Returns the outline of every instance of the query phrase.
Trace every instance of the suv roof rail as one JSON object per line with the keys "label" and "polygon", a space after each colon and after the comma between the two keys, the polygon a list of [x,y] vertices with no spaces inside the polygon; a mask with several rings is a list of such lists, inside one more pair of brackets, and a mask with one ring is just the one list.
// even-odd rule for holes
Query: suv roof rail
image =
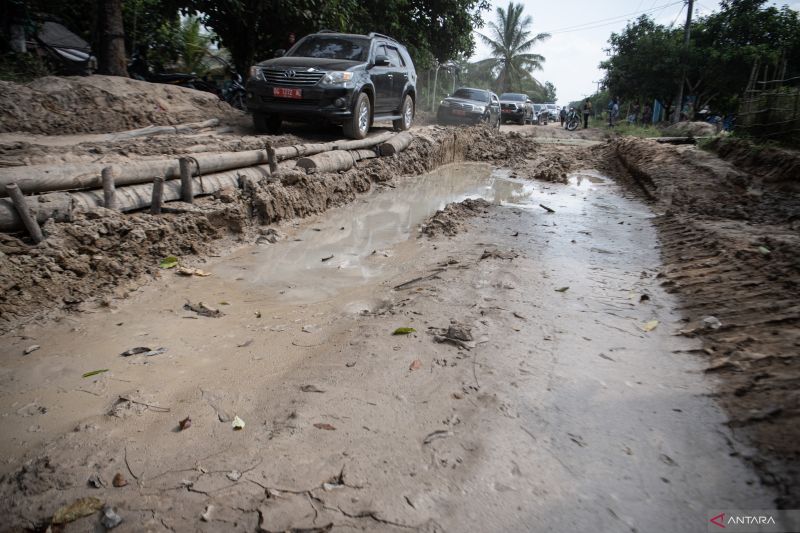
{"label": "suv roof rail", "polygon": [[387,39],[397,43],[396,39],[393,38],[387,35],[375,32],[372,32],[367,36],[371,38],[375,37],[379,37]]}
{"label": "suv roof rail", "polygon": [[325,28],[319,30],[315,33],[339,33],[337,31]]}

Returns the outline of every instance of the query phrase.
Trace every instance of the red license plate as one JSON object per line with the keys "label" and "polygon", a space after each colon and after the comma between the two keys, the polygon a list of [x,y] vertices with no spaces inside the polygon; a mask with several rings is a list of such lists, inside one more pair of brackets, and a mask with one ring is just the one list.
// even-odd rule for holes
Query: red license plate
{"label": "red license plate", "polygon": [[458,116],[465,116],[465,114],[466,114],[464,110],[452,110],[452,114]]}
{"label": "red license plate", "polygon": [[273,90],[273,96],[283,98],[298,99],[302,99],[302,90],[295,88],[284,88],[275,87]]}
{"label": "red license plate", "polygon": [[505,113],[510,113],[513,111],[509,109],[503,109],[502,112]]}

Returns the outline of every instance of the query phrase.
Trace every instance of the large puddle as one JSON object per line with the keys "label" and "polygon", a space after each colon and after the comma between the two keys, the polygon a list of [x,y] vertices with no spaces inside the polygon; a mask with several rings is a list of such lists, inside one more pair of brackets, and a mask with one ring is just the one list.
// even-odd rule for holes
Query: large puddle
{"label": "large puddle", "polygon": [[[477,163],[458,163],[441,167],[434,172],[401,181],[394,189],[373,192],[349,205],[329,210],[316,220],[303,222],[289,233],[287,241],[242,250],[231,260],[220,263],[215,270],[219,276],[255,285],[272,293],[279,299],[284,296],[307,303],[333,296],[345,289],[396,274],[421,250],[416,243],[420,225],[430,216],[450,203],[479,198],[501,205],[541,209],[538,204],[553,201],[553,192],[548,185],[511,178],[508,171]],[[590,171],[583,171],[571,177],[569,188],[558,187],[558,204],[563,207],[565,203],[579,205],[584,192],[604,182],[602,176]]]}

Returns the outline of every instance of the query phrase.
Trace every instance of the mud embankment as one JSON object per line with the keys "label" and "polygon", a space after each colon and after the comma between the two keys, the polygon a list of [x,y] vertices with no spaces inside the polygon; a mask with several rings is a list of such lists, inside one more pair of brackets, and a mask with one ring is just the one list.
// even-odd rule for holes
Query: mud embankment
{"label": "mud embankment", "polygon": [[661,235],[664,286],[683,297],[686,321],[682,334],[701,337],[708,360],[707,372],[720,377],[719,400],[730,413],[730,426],[758,447],[763,455],[749,458],[760,470],[764,482],[775,486],[783,496],[777,503],[788,509],[800,506],[800,457],[798,453],[800,402],[800,284],[800,197],[787,191],[786,179],[767,179],[747,172],[694,147],[662,146],[646,140],[624,139],[613,144],[617,156],[662,214],[656,219]]}
{"label": "mud embankment", "polygon": [[305,217],[351,201],[377,184],[388,182],[401,176],[420,174],[443,164],[464,159],[466,149],[480,133],[478,129],[428,131],[418,136],[410,148],[396,156],[371,160],[347,172],[312,175],[292,174],[279,181],[250,182],[244,189],[223,190],[211,197],[198,200],[194,206],[177,203],[167,204],[172,212],[159,216],[144,214],[124,215],[100,208],[79,215],[73,223],[47,223],[44,228],[47,238],[40,246],[31,247],[11,235],[0,234],[0,332],[5,332],[19,324],[51,311],[85,309],[93,305],[108,305],[110,297],[123,297],[144,281],[141,276],[158,276],[160,260],[171,255],[182,257],[205,254],[223,245],[219,240],[226,237],[247,241],[257,237],[257,226]]}

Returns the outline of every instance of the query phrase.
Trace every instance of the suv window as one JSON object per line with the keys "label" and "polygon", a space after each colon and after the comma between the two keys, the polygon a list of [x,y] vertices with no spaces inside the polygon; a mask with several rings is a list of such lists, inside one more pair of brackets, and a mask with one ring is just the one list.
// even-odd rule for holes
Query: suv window
{"label": "suv window", "polygon": [[468,89],[458,89],[453,93],[453,97],[474,100],[484,102],[489,102],[489,96],[487,92],[478,90]]}
{"label": "suv window", "polygon": [[292,57],[306,57],[336,59],[358,61],[366,61],[368,56],[370,43],[368,39],[354,38],[343,38],[331,36],[323,36],[316,35],[307,37],[299,42],[289,53],[288,55]]}
{"label": "suv window", "polygon": [[397,67],[401,66],[405,66],[405,65],[397,49],[390,46],[385,46],[390,63],[390,66],[394,66]]}

